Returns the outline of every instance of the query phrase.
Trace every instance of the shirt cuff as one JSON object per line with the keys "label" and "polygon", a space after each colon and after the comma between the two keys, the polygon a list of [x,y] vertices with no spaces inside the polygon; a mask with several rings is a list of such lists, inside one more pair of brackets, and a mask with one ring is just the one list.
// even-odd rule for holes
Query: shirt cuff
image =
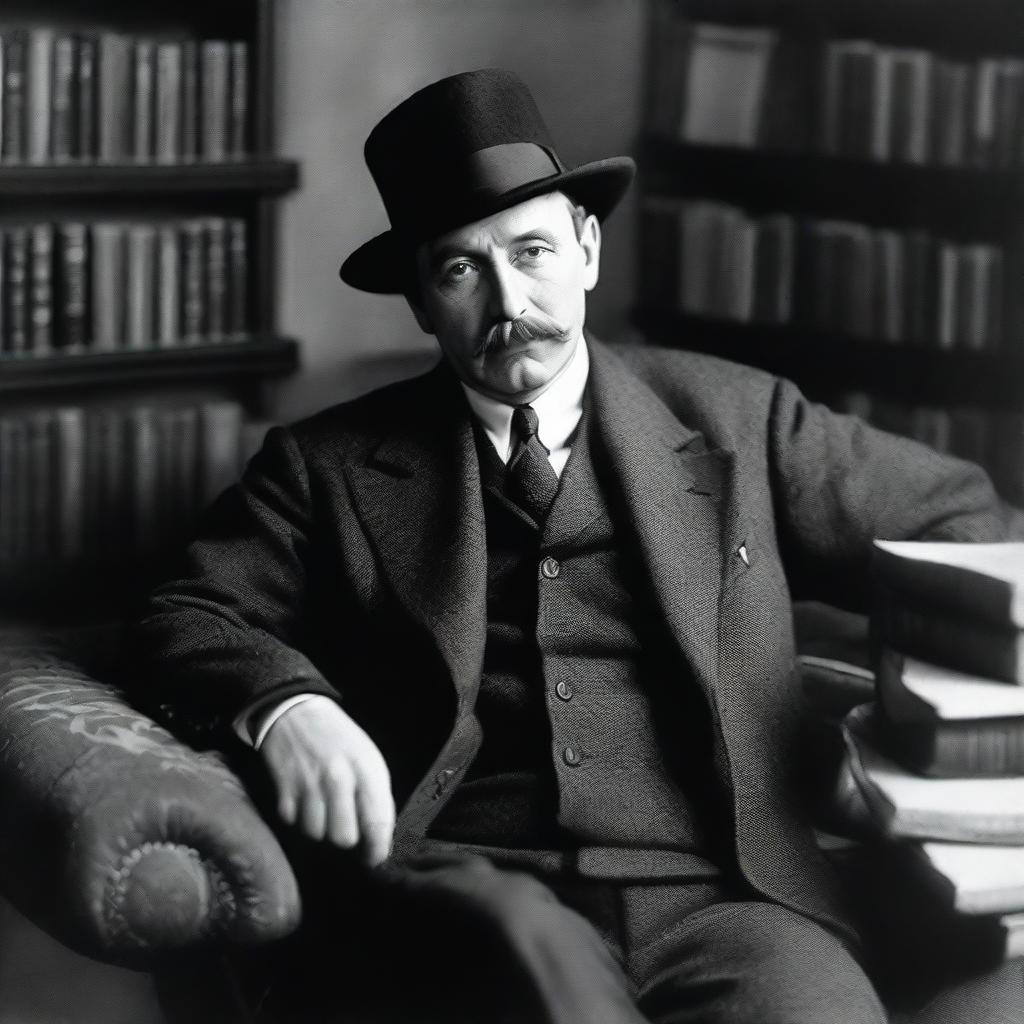
{"label": "shirt cuff", "polygon": [[292,708],[320,694],[314,693],[298,693],[286,698],[279,703],[269,708],[259,706],[254,709],[247,709],[237,716],[233,723],[233,729],[242,742],[258,751],[272,727],[282,715]]}

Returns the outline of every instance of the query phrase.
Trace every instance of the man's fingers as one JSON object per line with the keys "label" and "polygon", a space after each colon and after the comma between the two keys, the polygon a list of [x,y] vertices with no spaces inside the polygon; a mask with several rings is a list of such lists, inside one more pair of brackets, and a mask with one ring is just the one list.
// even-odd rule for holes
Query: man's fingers
{"label": "man's fingers", "polygon": [[356,804],[365,860],[372,866],[382,863],[390,853],[395,821],[395,807],[391,791],[389,774],[382,758],[376,758],[364,767],[356,793]]}
{"label": "man's fingers", "polygon": [[347,849],[354,847],[359,839],[359,824],[357,818],[354,792],[355,780],[351,769],[346,762],[335,762],[328,766],[324,780],[324,787],[327,800],[327,837],[332,843]]}
{"label": "man's fingers", "polygon": [[315,840],[322,840],[325,835],[327,816],[327,803],[324,795],[316,785],[307,785],[302,794],[299,823],[302,830],[306,835]]}

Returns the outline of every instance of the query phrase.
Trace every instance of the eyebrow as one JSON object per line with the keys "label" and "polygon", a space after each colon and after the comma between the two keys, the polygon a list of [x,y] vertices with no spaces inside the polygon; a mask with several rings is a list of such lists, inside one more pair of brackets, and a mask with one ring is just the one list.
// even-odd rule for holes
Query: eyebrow
{"label": "eyebrow", "polygon": [[[468,247],[450,244],[438,246],[429,253],[429,264],[431,268],[436,270],[447,260],[459,256],[475,258],[484,255],[483,250],[476,250]],[[548,229],[536,227],[516,235],[505,242],[503,247],[507,248],[534,239],[539,239],[554,245],[555,239],[552,232]]]}

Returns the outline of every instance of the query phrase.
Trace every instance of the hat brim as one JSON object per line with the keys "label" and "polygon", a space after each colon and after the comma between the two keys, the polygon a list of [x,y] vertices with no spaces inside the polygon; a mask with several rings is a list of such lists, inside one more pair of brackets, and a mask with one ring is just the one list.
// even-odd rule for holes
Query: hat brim
{"label": "hat brim", "polygon": [[[602,221],[613,211],[625,194],[635,174],[635,163],[630,157],[613,157],[582,165],[572,170],[532,181],[495,197],[480,216],[488,216],[542,194],[558,191],[565,193]],[[392,231],[387,231],[363,244],[346,259],[339,271],[340,277],[351,286],[364,291],[381,294],[395,294],[404,291],[403,262],[408,259],[408,241]]]}

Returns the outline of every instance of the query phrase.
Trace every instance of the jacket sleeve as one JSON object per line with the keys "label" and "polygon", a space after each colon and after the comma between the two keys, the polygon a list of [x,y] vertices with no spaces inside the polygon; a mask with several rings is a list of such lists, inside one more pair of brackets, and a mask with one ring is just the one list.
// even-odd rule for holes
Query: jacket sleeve
{"label": "jacket sleeve", "polygon": [[919,443],[872,428],[855,417],[834,413],[824,406],[808,401],[791,382],[777,381],[770,414],[768,459],[779,541],[794,597],[820,599],[862,610],[869,597],[870,548],[873,539],[965,541],[1024,540],[1024,515],[998,498],[986,473],[974,464],[939,453]]}
{"label": "jacket sleeve", "polygon": [[259,707],[297,693],[323,693],[336,698],[336,692],[309,656],[309,617],[312,517],[309,484],[300,447],[287,428],[274,428],[238,484],[226,491],[205,514],[199,537],[186,549],[178,572],[148,595],[130,633],[124,686],[141,707],[195,741],[212,741],[212,734],[222,734],[246,708]]}

